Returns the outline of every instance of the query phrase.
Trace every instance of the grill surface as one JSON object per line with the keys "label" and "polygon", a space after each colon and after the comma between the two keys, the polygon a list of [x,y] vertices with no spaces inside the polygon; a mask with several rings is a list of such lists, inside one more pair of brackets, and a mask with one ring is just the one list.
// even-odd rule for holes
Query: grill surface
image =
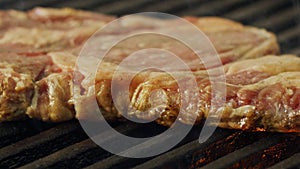
{"label": "grill surface", "polygon": [[[25,121],[0,124],[0,168],[108,168],[133,168],[137,169],[160,168],[196,168],[201,167],[210,169],[215,168],[265,168],[269,167],[273,169],[286,168],[300,168],[300,137],[292,134],[274,133],[253,133],[222,129],[217,129],[213,136],[203,144],[198,143],[199,132],[202,126],[195,126],[185,139],[178,145],[167,153],[151,158],[133,159],[117,156],[107,152],[96,145],[88,138],[76,120],[58,124],[45,123],[29,119]],[[246,24],[265,28],[275,33],[278,37],[282,53],[291,53],[300,55],[300,0],[226,0],[222,1],[196,0],[138,0],[119,1],[115,0],[87,0],[83,1],[67,0],[63,1],[57,0],[38,1],[34,0],[0,0],[0,9],[12,9],[27,10],[36,6],[59,7],[70,7],[94,11],[108,14],[121,15],[146,11],[156,11],[174,14],[180,16],[186,15],[207,16],[220,16],[232,19]],[[137,124],[125,123],[112,124],[114,128],[120,132],[133,136],[144,137],[162,132],[167,128],[153,124]],[[103,138],[103,142],[113,142],[114,137],[108,137],[110,133],[99,131],[99,135]]]}

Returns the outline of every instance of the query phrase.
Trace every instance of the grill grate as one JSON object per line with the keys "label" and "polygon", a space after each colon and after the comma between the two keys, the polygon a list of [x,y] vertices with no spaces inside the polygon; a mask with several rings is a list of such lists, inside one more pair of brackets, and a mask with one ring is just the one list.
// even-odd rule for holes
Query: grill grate
{"label": "grill grate", "polygon": [[[152,158],[136,159],[131,159],[113,155],[100,148],[88,138],[76,120],[58,124],[52,124],[40,122],[33,120],[0,124],[0,168],[85,168],[141,168],[145,169],[156,168],[196,168],[200,167],[207,168],[265,168],[270,167],[275,169],[282,168],[300,168],[300,137],[292,134],[272,133],[253,133],[222,129],[218,129],[210,139],[202,145],[198,143],[199,130],[200,126],[195,126],[189,134],[179,145],[168,152]],[[300,0],[277,0],[273,1],[265,0],[226,0],[222,1],[196,0],[165,0],[161,1],[157,0],[120,1],[114,0],[87,0],[83,1],[67,0],[63,1],[55,0],[40,1],[30,0],[0,0],[0,9],[16,9],[27,10],[37,6],[60,7],[70,7],[117,15],[122,15],[146,11],[156,11],[169,13],[181,16],[188,15],[206,16],[211,15],[221,16],[247,24],[265,28],[275,33],[281,46],[282,53],[291,53],[300,55]],[[154,134],[162,132],[166,128],[151,123],[146,125],[129,123],[123,123],[111,124],[119,132],[142,137],[149,133]],[[114,138],[110,137],[110,133],[104,132],[100,134],[104,142],[113,142]]]}

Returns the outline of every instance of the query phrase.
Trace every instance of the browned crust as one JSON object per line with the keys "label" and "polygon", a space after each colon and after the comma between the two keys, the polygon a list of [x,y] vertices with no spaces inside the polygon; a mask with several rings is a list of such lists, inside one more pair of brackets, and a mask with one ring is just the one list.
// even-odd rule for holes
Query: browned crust
{"label": "browned crust", "polygon": [[[48,73],[39,78],[37,82],[34,77],[29,77],[30,81],[16,99],[22,103],[18,105],[22,111],[12,111],[2,106],[2,114],[3,120],[13,120],[25,115],[23,114],[27,109],[27,115],[33,118],[37,118],[47,121],[56,121],[54,122],[69,120],[75,116],[72,99],[72,82],[71,80],[73,65],[60,58],[69,57],[68,52],[73,52],[77,55],[83,43],[93,32],[106,23],[114,19],[114,17],[83,11],[76,10],[68,8],[60,9],[36,8],[26,13],[15,11],[1,11],[0,15],[9,18],[0,23],[0,41],[2,46],[23,46],[18,53],[24,54],[28,53],[28,48],[33,50],[28,55],[37,55],[41,53],[51,55],[52,62],[57,66],[55,71]],[[153,114],[159,116],[157,122],[163,125],[170,126],[177,116],[180,108],[180,97],[173,79],[169,76],[155,72],[135,78],[135,83],[130,90],[131,103],[127,109],[130,110],[127,114],[141,118],[150,118]],[[229,52],[224,49],[220,49],[220,53],[223,63],[227,63],[235,61],[256,58],[269,54],[279,54],[279,47],[275,35],[263,29],[247,26],[224,18],[212,17],[184,17],[208,35],[214,34],[220,32],[224,33],[237,31],[238,32],[246,32],[255,35],[258,39],[257,44],[253,45],[246,44],[238,45]],[[106,117],[111,120],[121,117],[121,113],[117,111],[111,98],[110,87],[112,72],[107,72],[104,74],[100,72],[96,80],[96,86],[97,98],[99,106],[107,111]],[[298,123],[291,122],[297,126],[276,126],[273,121],[267,123],[273,126],[264,125],[252,122],[247,126],[236,125],[240,122],[239,118],[232,118],[224,117],[220,126],[229,128],[250,129],[257,125],[261,129],[281,131],[298,131]],[[206,75],[205,71],[192,72],[198,77],[199,89],[208,88],[199,94],[201,99],[208,99],[210,94]],[[5,33],[13,29],[18,31],[26,36],[26,31],[29,35],[36,36],[40,32],[45,36],[41,38],[47,42],[39,42],[39,39],[30,38],[38,42],[7,37]],[[167,102],[167,107],[148,110],[152,91],[156,91],[152,97],[160,97],[162,102]],[[197,116],[196,122],[200,121],[206,116],[209,109],[209,103],[201,103]],[[53,107],[45,105],[34,106],[34,99],[44,99],[45,103],[50,104],[52,97],[57,97],[54,101]],[[258,83],[262,80],[280,73],[280,71],[273,74],[266,73],[262,76],[256,77],[259,79],[251,81],[251,83]],[[190,112],[186,112],[184,116],[180,117],[180,121],[187,123],[191,123],[191,119]],[[54,29],[60,38],[54,39],[44,37]],[[230,84],[229,89],[234,85],[237,93],[244,84]],[[73,23],[80,24],[79,28],[67,24],[69,20],[77,21]],[[183,72],[176,72],[182,75],[182,80],[188,82],[190,77],[186,77]],[[43,91],[44,88],[50,88],[53,87],[54,95],[49,94],[48,89]],[[253,116],[245,114],[255,120],[264,118]],[[27,23],[38,23],[36,29],[31,29],[33,24]],[[62,51],[66,53],[60,53],[48,54],[54,51]],[[107,63],[110,70],[115,64]],[[15,22],[8,23],[11,18],[16,18]],[[233,110],[229,113],[226,110],[224,114],[232,114]],[[102,24],[95,24],[101,19]],[[234,122],[235,125],[230,125],[230,120]],[[219,46],[226,45],[223,41]],[[4,52],[14,52],[9,49]],[[241,76],[238,75],[231,78],[238,78]],[[234,65],[229,64],[225,69]],[[58,86],[53,86],[54,83],[58,83]],[[66,22],[67,28],[63,26]],[[6,85],[3,80],[1,84]],[[262,111],[257,114],[264,114]],[[84,21],[89,19],[89,23]],[[82,116],[77,113],[77,117]],[[69,39],[65,42],[63,39]],[[247,114],[248,110],[243,112]],[[1,92],[5,92],[4,88]],[[143,111],[147,113],[140,113]],[[63,31],[67,32],[62,34]]]}

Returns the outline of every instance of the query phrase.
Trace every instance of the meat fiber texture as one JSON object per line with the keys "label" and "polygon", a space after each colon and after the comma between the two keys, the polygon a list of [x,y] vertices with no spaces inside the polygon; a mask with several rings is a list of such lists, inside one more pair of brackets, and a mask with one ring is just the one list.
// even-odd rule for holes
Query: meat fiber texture
{"label": "meat fiber texture", "polygon": [[[23,12],[11,10],[0,12],[1,17],[0,28],[0,66],[1,92],[0,121],[8,121],[20,119],[27,117],[56,122],[69,120],[75,117],[80,118],[86,118],[85,114],[80,109],[76,112],[74,107],[73,84],[72,79],[76,59],[85,41],[97,30],[117,18],[100,14],[66,8],[64,9],[36,8],[27,12]],[[275,36],[263,29],[243,25],[226,19],[215,17],[183,17],[188,21],[192,23],[205,33],[216,49],[224,66],[227,92],[226,105],[218,110],[221,115],[221,122],[215,125],[227,128],[251,130],[262,130],[286,132],[299,132],[299,82],[300,58],[291,55],[275,56],[280,52]],[[119,77],[127,77],[122,74],[114,74],[114,71],[120,62],[130,54],[135,51],[146,48],[161,48],[171,51],[185,61],[191,69],[198,86],[200,99],[197,103],[199,110],[193,112],[186,110],[179,119],[183,123],[191,124],[190,115],[197,114],[196,124],[200,122],[207,117],[210,109],[211,85],[205,68],[195,56],[194,52],[180,44],[163,37],[147,36],[127,39],[110,50],[107,57],[100,66],[95,82],[96,97],[100,108],[106,111],[104,116],[110,120],[122,118],[121,112],[116,110],[111,94],[111,86],[112,76]],[[180,94],[175,80],[167,73],[152,71],[138,74],[132,81],[129,92],[130,104],[124,104],[127,115],[146,120],[158,117],[156,121],[160,124],[170,126],[177,117],[180,106]],[[140,23],[141,18],[134,19],[127,22],[127,26],[131,26],[135,29],[159,29],[168,24],[168,20],[155,19],[144,17]],[[162,108],[151,107],[150,94],[157,90],[155,98],[159,98],[166,107]],[[190,78],[183,70],[173,70],[178,78],[187,82]],[[107,33],[103,38],[108,39],[123,33],[121,29],[118,34]],[[117,97],[118,103],[122,103],[123,97]],[[149,23],[157,23],[153,25],[149,27]],[[145,52],[144,57],[150,57]],[[100,48],[107,48],[104,44]],[[142,40],[143,45],[139,45]]]}

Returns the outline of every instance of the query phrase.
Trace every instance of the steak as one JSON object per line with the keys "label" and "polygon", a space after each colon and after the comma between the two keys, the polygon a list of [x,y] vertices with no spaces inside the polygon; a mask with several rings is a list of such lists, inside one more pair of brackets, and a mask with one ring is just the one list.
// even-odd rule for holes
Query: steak
{"label": "steak", "polygon": [[[220,127],[235,129],[254,130],[262,130],[286,132],[299,132],[300,113],[299,108],[299,82],[300,58],[292,55],[272,56],[271,55],[259,58],[239,61],[224,65],[226,81],[226,104],[217,110],[221,117]],[[160,73],[156,72],[144,73],[134,79],[135,88],[129,90],[130,100],[129,106],[121,108],[131,116],[147,120],[158,117],[156,121],[160,124],[170,126],[177,118],[181,105],[181,96],[179,91],[178,82],[184,81],[189,84],[190,79],[195,78],[198,85],[199,99],[196,103],[196,107],[200,108],[198,111],[185,109],[178,119],[182,122],[188,124],[193,124],[193,114],[197,113],[196,123],[200,122],[207,117],[211,107],[211,84],[207,71],[194,71],[192,77],[187,76],[185,72],[175,72],[176,80],[169,73]],[[107,111],[117,113],[110,95],[107,95],[110,91],[109,87],[111,82],[108,78],[103,79],[99,76],[97,80],[96,89],[100,89],[97,94],[98,102]],[[118,96],[114,101],[119,105],[129,105],[123,100],[124,95],[115,95]],[[127,78],[122,74],[113,74],[116,79]],[[153,103],[153,97],[164,101]],[[189,93],[188,90],[183,93]]]}
{"label": "steak", "polygon": [[[8,121],[20,119],[32,114],[46,121],[61,121],[68,120],[74,117],[73,105],[69,106],[71,110],[63,112],[58,112],[61,106],[55,102],[64,101],[64,97],[70,99],[70,95],[65,94],[71,92],[67,84],[72,83],[71,78],[62,81],[57,79],[65,76],[70,77],[73,71],[74,63],[71,69],[67,68],[72,62],[67,63],[63,60],[72,60],[69,56],[73,57],[79,53],[81,47],[84,43],[95,31],[108,22],[113,20],[115,17],[83,11],[75,10],[67,8],[63,9],[36,8],[27,12],[22,12],[13,10],[1,11],[0,34],[0,48],[1,78],[0,84],[1,97],[0,102],[1,106],[0,111],[0,121]],[[66,89],[60,89],[67,92],[62,96],[57,94],[51,95],[50,85],[54,86],[54,93],[58,93],[58,88],[63,87]],[[49,111],[56,115],[61,114],[57,119],[52,115],[53,118],[48,117]],[[57,52],[66,52],[55,56],[66,56],[64,57],[54,57],[51,53]],[[52,102],[47,101],[52,96],[56,99]],[[49,103],[54,103],[55,108],[51,108]],[[72,111],[72,116],[64,117]],[[38,102],[37,97],[41,98],[42,102]],[[41,108],[36,114],[37,106]],[[62,64],[56,63],[58,59]],[[64,85],[60,84],[64,81]]]}
{"label": "steak", "polygon": [[[3,19],[0,25],[0,32],[1,94],[0,121],[15,120],[26,117],[56,122],[65,121],[76,117],[82,119],[86,118],[84,108],[78,107],[74,110],[73,78],[76,59],[85,42],[95,31],[114,19],[115,17],[83,11],[67,9],[36,8],[30,11],[24,12],[9,10],[0,12]],[[264,130],[288,132],[294,131],[299,132],[299,93],[296,81],[299,70],[299,58],[292,56],[272,56],[279,53],[279,49],[275,36],[265,30],[240,24],[226,19],[214,17],[183,17],[200,29],[211,41],[219,55],[225,71],[227,92],[226,105],[218,111],[222,114],[220,126],[228,128],[254,130]],[[151,35],[144,35],[125,39],[113,47],[107,54],[100,66],[95,81],[95,91],[99,107],[107,112],[103,115],[110,120],[122,119],[122,113],[141,119],[150,119],[158,117],[157,122],[163,125],[170,126],[178,116],[181,98],[176,80],[167,73],[154,70],[138,73],[132,81],[129,89],[130,103],[123,103],[124,98],[117,97],[117,103],[112,100],[111,89],[111,83],[114,75],[118,79],[126,78],[130,73],[130,69],[123,68],[129,72],[114,73],[119,64],[130,54],[143,49],[152,48],[164,49],[172,52],[183,60],[192,71],[193,77],[187,76],[186,72],[178,67],[172,70],[180,80],[188,83],[190,78],[196,78],[200,99],[197,103],[200,109],[195,112],[187,111],[179,118],[181,122],[191,124],[190,113],[196,114],[198,123],[208,116],[208,112],[210,108],[211,91],[209,78],[204,65],[194,51],[177,41],[163,36]],[[126,23],[99,36],[99,44],[95,44],[95,50],[108,50],[113,39],[133,32],[157,30],[171,31],[174,27],[181,29],[177,23],[171,20],[143,17],[135,17],[122,21]],[[163,103],[165,107],[151,107],[151,97],[155,98],[156,104]],[[92,80],[85,76],[84,72],[75,72],[77,78]],[[125,112],[121,112],[116,109],[115,104],[123,105]],[[144,53],[136,61],[143,61],[143,57],[150,57],[148,53]],[[89,92],[88,88],[83,85],[82,92]],[[161,67],[169,64],[160,60]],[[266,97],[274,100],[271,105]],[[123,85],[121,81],[117,81],[117,85]],[[278,99],[282,94],[286,99]],[[90,98],[80,98],[84,101]],[[271,92],[276,89],[277,93]]]}

